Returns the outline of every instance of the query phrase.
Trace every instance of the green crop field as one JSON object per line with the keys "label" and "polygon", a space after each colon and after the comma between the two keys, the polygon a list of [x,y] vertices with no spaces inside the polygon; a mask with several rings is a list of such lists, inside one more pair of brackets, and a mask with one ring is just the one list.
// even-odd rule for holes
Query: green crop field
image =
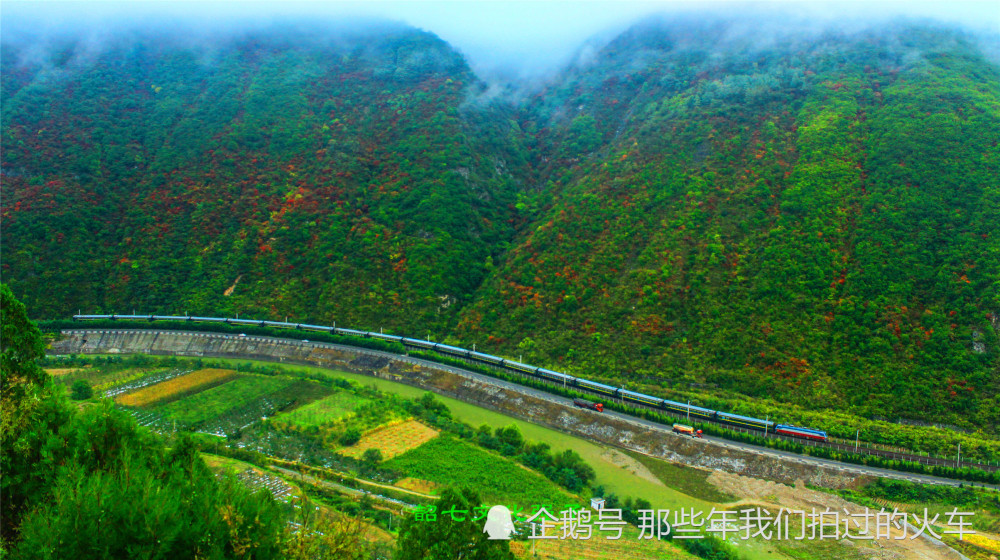
{"label": "green crop field", "polygon": [[184,423],[195,424],[217,417],[233,408],[250,402],[258,398],[281,390],[294,381],[285,377],[274,377],[254,375],[241,375],[240,377],[228,383],[154,409],[160,414]]}
{"label": "green crop field", "polygon": [[357,406],[369,400],[346,391],[339,391],[320,400],[315,401],[289,412],[281,414],[275,418],[275,423],[299,426],[301,427],[322,426],[348,416]]}
{"label": "green crop field", "polygon": [[[637,475],[608,459],[608,447],[598,444],[548,428],[476,406],[450,397],[434,395],[447,406],[455,419],[477,427],[481,425],[500,426],[516,425],[527,440],[548,444],[554,451],[574,450],[595,470],[597,483],[620,496],[642,497],[650,501],[655,508],[668,508],[691,507],[707,511],[711,509],[712,503],[690,496],[679,489],[673,479],[660,485]],[[345,379],[366,386],[373,386],[381,391],[398,395],[405,398],[418,398],[428,391],[405,384],[355,373],[332,370],[309,366],[281,366],[288,373],[305,372],[335,379]],[[247,360],[220,359],[215,361],[232,366]],[[268,367],[276,366],[268,363]]]}
{"label": "green crop field", "polygon": [[402,472],[409,476],[453,486],[475,488],[489,502],[526,508],[536,504],[549,504],[556,506],[580,502],[580,498],[572,496],[544,477],[517,464],[506,458],[450,436],[444,435],[384,463],[386,468]]}
{"label": "green crop field", "polygon": [[737,500],[736,498],[721,491],[707,481],[710,472],[705,470],[693,468],[685,465],[671,463],[631,451],[623,451],[629,456],[633,457],[653,473],[662,482],[687,494],[711,502],[723,503]]}
{"label": "green crop field", "polygon": [[294,408],[301,407],[330,395],[336,391],[336,390],[321,383],[313,380],[305,379],[295,379],[289,384],[285,386],[275,393],[269,396],[276,401],[290,401],[290,406],[289,411]]}

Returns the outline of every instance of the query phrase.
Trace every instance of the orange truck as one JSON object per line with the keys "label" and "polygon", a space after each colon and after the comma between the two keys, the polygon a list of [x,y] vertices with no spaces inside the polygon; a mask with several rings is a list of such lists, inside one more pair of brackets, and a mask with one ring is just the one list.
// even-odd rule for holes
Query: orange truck
{"label": "orange truck", "polygon": [[672,432],[700,438],[702,437],[702,430],[696,430],[690,426],[679,424],[673,424],[672,428]]}
{"label": "orange truck", "polygon": [[595,403],[578,398],[574,398],[573,403],[578,407],[590,409],[599,412],[603,412],[603,404],[599,403]]}

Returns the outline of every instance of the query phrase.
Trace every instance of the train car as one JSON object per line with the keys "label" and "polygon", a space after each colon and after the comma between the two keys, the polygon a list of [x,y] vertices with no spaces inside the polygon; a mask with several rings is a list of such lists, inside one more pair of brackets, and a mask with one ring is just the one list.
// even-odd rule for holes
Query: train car
{"label": "train car", "polygon": [[625,399],[641,404],[646,405],[660,407],[663,401],[663,399],[646,395],[623,389],[619,390],[621,396]]}
{"label": "train car", "polygon": [[823,431],[788,425],[777,425],[775,428],[775,433],[801,438],[819,441],[827,441],[827,434]]}
{"label": "train car", "polygon": [[578,407],[593,410],[597,412],[603,412],[603,404],[591,402],[580,398],[576,398],[573,400],[573,404]]}
{"label": "train car", "polygon": [[402,338],[401,342],[405,345],[414,346],[420,348],[433,349],[434,343],[424,340],[409,338]]}
{"label": "train car", "polygon": [[768,430],[773,427],[774,423],[766,420],[729,413],[723,412],[717,412],[717,416],[720,421],[722,421],[742,426],[762,430]]}
{"label": "train car", "polygon": [[701,438],[703,437],[702,430],[695,430],[693,427],[681,424],[673,424],[672,428],[672,432],[693,437]]}
{"label": "train car", "polygon": [[518,362],[512,361],[506,361],[505,366],[509,368],[517,371],[526,373],[534,375],[537,375],[537,372],[540,368],[532,366]]}
{"label": "train car", "polygon": [[336,331],[337,334],[340,334],[352,336],[364,337],[368,334],[365,332],[352,329],[342,328],[337,328]]}
{"label": "train car", "polygon": [[333,332],[333,327],[321,325],[304,324],[299,327],[305,330],[309,330],[321,332]]}
{"label": "train car", "polygon": [[389,335],[381,333],[370,332],[368,333],[370,337],[393,342],[398,342],[402,341],[403,337],[395,335]]}
{"label": "train car", "polygon": [[538,368],[536,374],[544,378],[560,383],[568,384],[575,379],[571,376],[543,368]]}
{"label": "train car", "polygon": [[589,390],[595,391],[597,392],[614,396],[617,395],[618,388],[595,382],[581,378],[577,378],[576,381],[577,386],[583,387]]}
{"label": "train car", "polygon": [[467,357],[488,363],[496,365],[502,364],[504,360],[502,358],[495,356],[474,351],[470,351]]}
{"label": "train car", "polygon": [[662,408],[673,412],[712,420],[716,419],[716,411],[702,407],[677,402],[664,399],[662,403]]}
{"label": "train car", "polygon": [[153,315],[151,320],[156,321],[156,320],[167,321],[185,321],[190,320],[190,316],[159,316]]}
{"label": "train car", "polygon": [[464,357],[468,357],[469,351],[465,349],[439,343],[436,343],[432,348],[436,351],[459,356]]}
{"label": "train car", "polygon": [[206,322],[228,323],[228,319],[224,318],[206,317],[193,316],[189,320],[193,321]]}

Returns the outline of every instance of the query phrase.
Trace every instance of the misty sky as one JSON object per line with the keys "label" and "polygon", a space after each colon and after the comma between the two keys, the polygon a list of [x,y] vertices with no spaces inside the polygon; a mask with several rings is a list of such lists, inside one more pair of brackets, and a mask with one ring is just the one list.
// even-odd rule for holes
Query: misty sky
{"label": "misty sky", "polygon": [[125,22],[143,22],[176,19],[196,21],[198,26],[223,28],[255,22],[265,22],[276,17],[312,15],[334,18],[373,16],[402,21],[437,34],[466,54],[474,68],[481,74],[499,70],[510,76],[542,74],[568,62],[586,40],[611,36],[647,14],[708,11],[750,18],[761,14],[788,13],[802,20],[827,24],[903,15],[930,18],[961,24],[1000,38],[1000,1],[933,2],[900,1],[875,3],[857,0],[832,3],[780,1],[750,4],[712,0],[697,2],[640,1],[376,1],[249,2],[233,1],[209,2],[192,0],[95,2],[91,1],[58,2],[38,0],[31,2],[1,2],[0,32],[16,31],[23,27],[35,30],[77,26],[93,32],[107,30]]}

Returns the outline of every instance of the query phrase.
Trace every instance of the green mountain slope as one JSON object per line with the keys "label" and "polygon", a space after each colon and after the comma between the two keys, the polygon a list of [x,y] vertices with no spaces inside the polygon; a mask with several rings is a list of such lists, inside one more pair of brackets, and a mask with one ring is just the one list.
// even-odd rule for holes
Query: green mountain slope
{"label": "green mountain slope", "polygon": [[3,177],[12,194],[4,200],[4,234],[11,242],[3,263],[15,289],[43,316],[64,315],[79,308],[122,311],[127,308],[214,313],[286,314],[345,324],[409,324],[415,320],[434,328],[481,284],[487,261],[513,232],[508,222],[515,184],[505,165],[515,166],[517,154],[493,145],[506,134],[507,121],[490,106],[463,113],[464,92],[476,82],[462,58],[432,34],[391,27],[352,32],[309,27],[295,30],[269,30],[229,38],[209,52],[173,37],[124,37],[95,55],[80,51],[84,45],[69,43],[46,65],[18,67],[21,51],[4,46]]}
{"label": "green mountain slope", "polygon": [[627,31],[536,93],[513,102],[491,99],[459,54],[433,35],[397,26],[330,30],[315,26],[263,29],[206,43],[174,36],[122,36],[98,49],[68,40],[41,59],[34,48],[4,43],[1,61],[4,277],[41,318],[87,311],[241,314],[375,328],[435,337],[653,391],[709,386],[719,394],[746,395],[883,417],[906,417],[993,429],[1000,425],[1000,238],[1000,72],[963,33],[921,25],[882,26],[878,31],[771,33],[725,21],[652,19]]}
{"label": "green mountain slope", "polygon": [[994,425],[999,421],[996,326],[1000,317],[1000,185],[997,180],[1000,157],[1000,83],[997,72],[958,34],[921,28],[900,28],[891,33],[783,40],[764,50],[753,39],[712,42],[724,29],[653,21],[630,31],[606,47],[591,66],[575,73],[533,108],[532,118],[547,125],[554,166],[550,190],[538,198],[548,204],[463,315],[461,338],[493,340],[496,348],[568,370],[639,385],[709,383],[745,394],[823,407],[851,408],[863,414]]}

